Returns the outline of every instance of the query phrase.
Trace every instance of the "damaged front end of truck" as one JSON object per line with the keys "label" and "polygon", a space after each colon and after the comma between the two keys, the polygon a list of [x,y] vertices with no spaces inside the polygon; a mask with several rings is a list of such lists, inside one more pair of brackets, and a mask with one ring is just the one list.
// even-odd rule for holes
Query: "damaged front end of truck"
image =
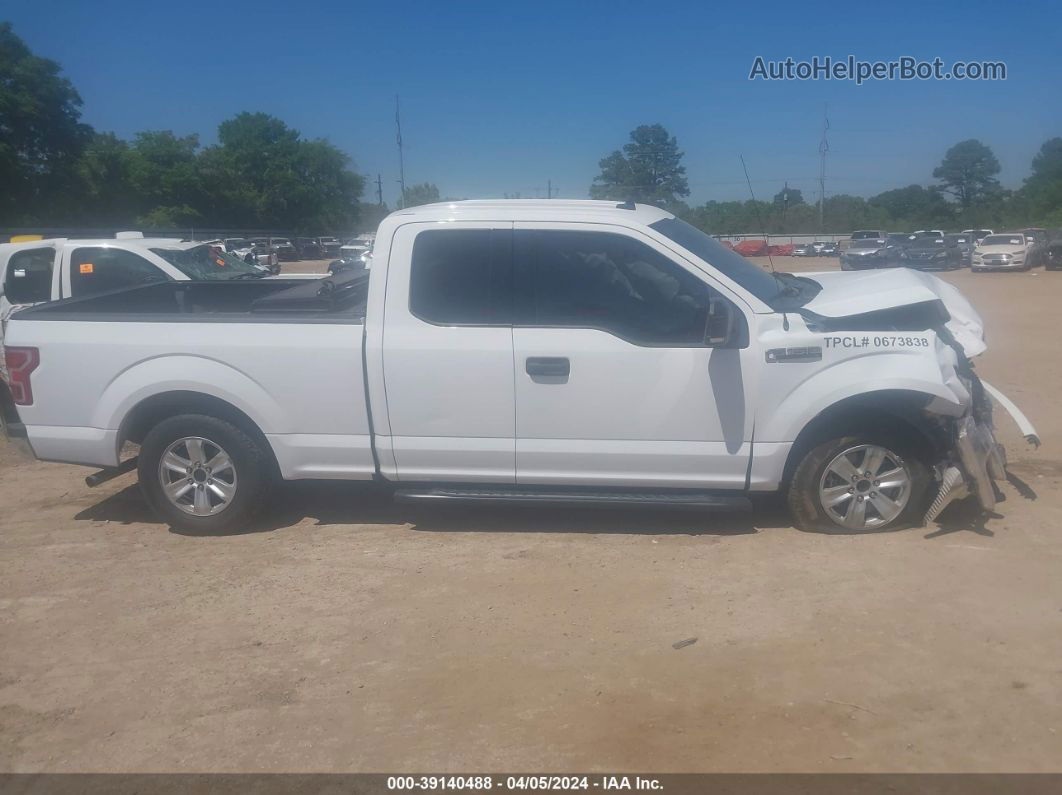
{"label": "damaged front end of truck", "polygon": [[[935,495],[924,517],[925,524],[933,522],[950,503],[973,495],[985,512],[992,512],[1002,495],[997,483],[1007,479],[1006,449],[996,440],[993,399],[1011,416],[1028,443],[1038,448],[1041,442],[1033,425],[1011,400],[976,374],[973,360],[987,349],[981,318],[957,288],[932,275],[906,270],[867,276],[876,283],[861,285],[861,301],[845,301],[847,290],[832,282],[837,274],[816,274],[811,278],[824,283],[823,300],[811,301],[801,312],[810,327],[826,333],[841,331],[933,331],[937,337],[935,351],[947,397],[931,397],[922,409],[923,426],[930,429],[937,455],[934,465],[937,486]],[[867,310],[854,314],[842,314],[837,310],[854,306]],[[873,287],[872,298],[864,299]]]}

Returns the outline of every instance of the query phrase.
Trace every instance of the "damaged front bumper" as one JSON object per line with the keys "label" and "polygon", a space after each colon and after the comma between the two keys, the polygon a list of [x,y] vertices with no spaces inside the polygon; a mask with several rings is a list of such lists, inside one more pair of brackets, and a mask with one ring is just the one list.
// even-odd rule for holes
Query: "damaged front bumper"
{"label": "damaged front bumper", "polygon": [[995,439],[990,397],[994,398],[1011,416],[1029,443],[1037,447],[1041,444],[1036,430],[1017,406],[998,390],[982,380],[978,380],[981,390],[970,390],[978,397],[968,411],[953,423],[952,455],[939,465],[940,488],[924,519],[926,524],[933,522],[950,502],[972,495],[976,497],[983,510],[992,512],[1001,495],[995,483],[1007,478],[1005,448]]}

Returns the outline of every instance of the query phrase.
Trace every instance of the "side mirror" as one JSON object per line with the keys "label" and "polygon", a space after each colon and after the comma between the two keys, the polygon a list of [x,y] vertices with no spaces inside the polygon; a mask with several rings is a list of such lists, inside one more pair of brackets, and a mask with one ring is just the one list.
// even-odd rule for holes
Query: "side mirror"
{"label": "side mirror", "polygon": [[730,302],[720,296],[713,296],[709,298],[708,312],[705,331],[705,345],[714,348],[736,348],[743,347],[745,343],[745,323],[743,314]]}

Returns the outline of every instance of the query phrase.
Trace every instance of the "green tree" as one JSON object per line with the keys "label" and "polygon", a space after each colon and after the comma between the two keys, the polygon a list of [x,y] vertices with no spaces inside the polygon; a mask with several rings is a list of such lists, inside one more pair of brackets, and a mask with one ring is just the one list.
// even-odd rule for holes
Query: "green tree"
{"label": "green tree", "polygon": [[130,146],[114,134],[96,132],[92,137],[78,161],[76,168],[79,187],[77,194],[81,200],[68,212],[68,220],[73,222],[101,226],[115,225],[132,226],[141,209],[130,180]]}
{"label": "green tree", "polygon": [[415,184],[407,187],[405,191],[405,196],[398,201],[397,208],[400,209],[434,203],[441,201],[439,190],[435,184],[426,182],[421,184]]}
{"label": "green tree", "polygon": [[205,216],[195,207],[202,203],[198,158],[198,135],[178,137],[171,131],[147,131],[137,133],[129,150],[128,163],[128,180],[138,207],[138,224],[151,227],[188,226],[203,222]]}
{"label": "green tree", "polygon": [[34,55],[8,22],[0,22],[0,221],[7,223],[27,223],[43,218],[56,199],[63,199],[76,179],[76,161],[93,133],[89,126],[80,122],[82,99],[69,80],[61,76],[61,67],[53,61]]}
{"label": "green tree", "polygon": [[774,197],[773,202],[775,206],[781,208],[782,206],[791,207],[805,203],[801,190],[797,188],[782,188]]}
{"label": "green tree", "polygon": [[870,207],[880,209],[884,214],[887,228],[901,228],[905,229],[930,228],[949,225],[953,219],[953,210],[937,185],[929,188],[914,184],[905,187],[883,192],[866,200]]}
{"label": "green tree", "polygon": [[601,171],[590,188],[590,194],[593,198],[654,204],[666,207],[673,207],[681,198],[690,195],[685,168],[681,163],[684,153],[679,150],[677,141],[661,124],[641,125],[630,133],[630,142],[625,144],[622,151],[614,151],[599,162]]}
{"label": "green tree", "polygon": [[353,171],[350,157],[325,140],[303,140],[298,132],[280,120],[263,113],[242,113],[218,126],[218,145],[202,151],[199,162],[199,177],[205,188],[197,209],[217,225],[284,228],[307,233],[352,227],[357,220],[358,200],[364,188],[364,178]]}
{"label": "green tree", "polygon": [[1026,180],[1021,193],[1037,223],[1052,225],[1062,225],[1062,138],[1056,137],[1045,142],[1032,161],[1031,174]]}
{"label": "green tree", "polygon": [[359,208],[357,222],[355,229],[358,233],[375,232],[381,220],[391,212],[386,203],[381,204],[365,202],[359,202]]}
{"label": "green tree", "polygon": [[941,181],[943,190],[953,196],[964,211],[977,204],[1000,198],[1000,186],[996,176],[1001,170],[1000,164],[990,148],[976,139],[969,139],[952,146],[946,153],[940,165],[933,172],[933,177]]}

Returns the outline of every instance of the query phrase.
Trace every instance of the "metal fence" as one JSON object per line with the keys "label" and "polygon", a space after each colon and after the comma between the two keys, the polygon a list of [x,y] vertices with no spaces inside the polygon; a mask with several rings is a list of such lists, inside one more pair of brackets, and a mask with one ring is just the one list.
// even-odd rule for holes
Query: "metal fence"
{"label": "metal fence", "polygon": [[712,235],[718,239],[727,241],[735,244],[747,240],[762,241],[766,239],[768,245],[774,245],[797,244],[817,242],[840,242],[850,239],[851,232],[844,233],[800,234],[776,234],[772,235],[754,234]]}
{"label": "metal fence", "polygon": [[[72,227],[13,227],[0,229],[0,242],[8,242],[12,236],[27,235],[40,235],[44,238],[101,239],[114,238],[117,232],[134,231],[142,233],[144,237],[173,238],[199,241],[229,238],[249,238],[270,237],[277,238],[314,237],[319,235],[297,235],[289,230],[267,229],[206,228],[193,227],[183,228],[145,228],[131,229],[127,227]],[[348,237],[352,235],[344,235],[332,234],[336,237]],[[323,231],[320,235],[329,235]]]}

